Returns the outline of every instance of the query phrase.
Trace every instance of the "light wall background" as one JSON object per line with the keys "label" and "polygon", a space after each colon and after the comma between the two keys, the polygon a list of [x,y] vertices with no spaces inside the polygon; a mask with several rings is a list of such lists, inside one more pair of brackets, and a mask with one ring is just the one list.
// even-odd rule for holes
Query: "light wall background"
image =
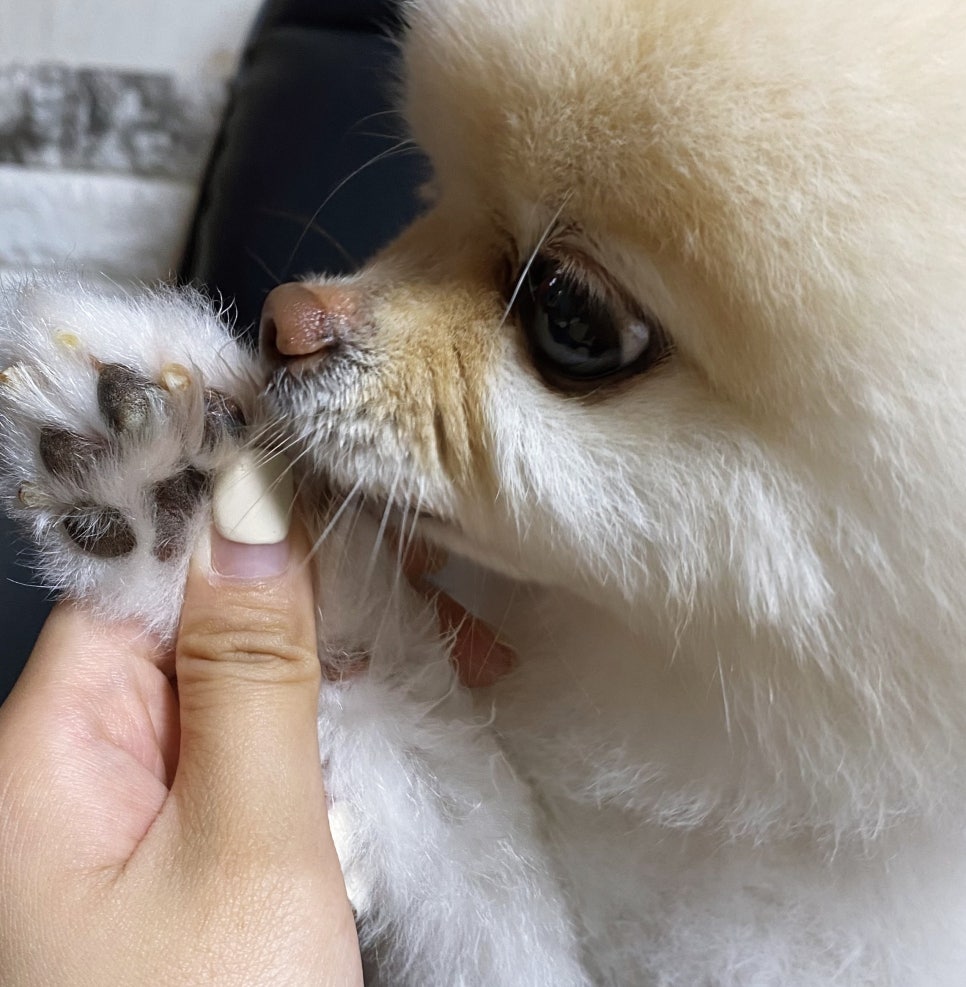
{"label": "light wall background", "polygon": [[240,50],[262,0],[0,0],[0,277],[33,270],[70,267],[119,279],[152,280],[169,276],[181,252],[203,166]]}

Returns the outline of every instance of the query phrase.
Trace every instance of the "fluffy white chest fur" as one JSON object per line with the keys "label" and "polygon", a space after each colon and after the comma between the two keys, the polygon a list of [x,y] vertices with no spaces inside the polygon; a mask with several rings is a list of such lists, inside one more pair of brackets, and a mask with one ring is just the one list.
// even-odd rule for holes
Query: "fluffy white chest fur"
{"label": "fluffy white chest fur", "polygon": [[[320,655],[332,673],[320,696],[320,741],[338,846],[363,934],[376,948],[385,984],[715,987],[963,987],[966,977],[966,383],[966,7],[950,2],[740,0],[416,0],[404,48],[405,116],[436,167],[427,214],[356,276],[279,288],[267,305],[257,366],[194,299],[172,293],[118,299],[62,282],[12,291],[0,329],[7,502],[32,528],[48,579],[112,613],[135,614],[167,634],[174,628],[190,537],[207,519],[208,481],[254,433],[297,449],[304,509],[320,537]],[[517,649],[519,666],[490,690],[459,687],[430,607],[399,578],[394,551],[381,544],[387,522],[470,560],[447,578]],[[361,654],[367,670],[338,682],[337,669]]]}

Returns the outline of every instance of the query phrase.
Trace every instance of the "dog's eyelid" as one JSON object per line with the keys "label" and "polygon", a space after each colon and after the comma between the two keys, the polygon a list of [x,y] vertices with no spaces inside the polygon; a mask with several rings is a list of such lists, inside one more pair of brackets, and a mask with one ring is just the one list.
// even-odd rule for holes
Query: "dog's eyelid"
{"label": "dog's eyelid", "polygon": [[532,265],[542,260],[557,264],[563,274],[581,286],[588,295],[627,322],[638,322],[658,327],[662,335],[667,336],[663,324],[646,301],[639,299],[611,274],[606,264],[598,258],[601,252],[595,245],[593,239],[579,223],[558,215],[545,230],[543,236],[534,243],[531,237],[523,239],[506,232],[507,245],[504,263],[510,265],[510,276],[500,280],[505,296],[508,301],[507,315]]}
{"label": "dog's eyelid", "polygon": [[566,243],[562,239],[555,242],[548,241],[541,255],[557,264],[564,275],[582,287],[590,297],[629,318],[639,312],[641,307],[633,302],[628,293],[610,277],[605,268],[592,259],[588,254]]}

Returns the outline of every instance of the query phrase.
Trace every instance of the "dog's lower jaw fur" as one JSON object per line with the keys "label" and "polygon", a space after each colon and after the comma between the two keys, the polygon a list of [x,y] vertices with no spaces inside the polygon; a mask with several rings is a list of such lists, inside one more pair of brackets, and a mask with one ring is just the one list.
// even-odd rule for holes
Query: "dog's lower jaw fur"
{"label": "dog's lower jaw fur", "polygon": [[[962,768],[950,743],[956,692],[933,696],[914,713],[907,708],[910,682],[885,683],[899,642],[863,626],[875,607],[858,582],[854,596],[857,612],[840,611],[839,650],[804,654],[784,640],[778,628],[756,628],[746,616],[717,607],[713,638],[691,625],[677,627],[655,608],[617,616],[614,602],[591,604],[558,589],[540,590],[503,625],[525,659],[517,673],[496,687],[495,724],[516,763],[542,794],[560,869],[576,892],[594,982],[620,984],[644,970],[658,984],[958,984],[962,974],[962,835],[957,806],[961,805]],[[884,666],[872,684],[848,665],[858,641],[879,650]]]}
{"label": "dog's lower jaw fur", "polygon": [[[498,686],[496,725],[543,797],[555,829],[561,869],[579,889],[593,963],[604,983],[621,983],[633,966],[618,966],[632,955],[658,984],[957,985],[966,971],[964,791],[962,696],[966,694],[954,579],[943,561],[961,552],[961,508],[930,482],[938,467],[961,473],[959,430],[951,411],[936,407],[928,436],[897,413],[876,422],[867,410],[856,410],[854,436],[840,434],[841,452],[812,455],[801,431],[782,433],[783,453],[762,458],[786,464],[779,495],[756,515],[754,500],[727,499],[717,557],[696,539],[675,572],[651,565],[629,593],[626,571],[579,593],[541,590],[540,621],[521,615],[508,634],[527,658],[516,675]],[[547,559],[582,549],[564,545],[561,524],[541,543],[534,524],[526,528],[534,548],[529,575],[568,569]],[[872,445],[904,466],[888,478],[857,474],[853,464],[869,460]],[[572,515],[574,538],[588,535],[593,519]],[[775,607],[754,590],[758,586],[776,589]],[[636,556],[647,558],[648,534],[640,531]],[[600,551],[607,543],[600,529],[587,538]],[[613,860],[608,852],[632,832]],[[673,519],[651,530],[673,531]]]}
{"label": "dog's lower jaw fur", "polygon": [[[676,643],[657,625],[651,635],[621,630],[608,611],[552,594],[528,648],[525,630],[515,637],[527,659],[515,676],[498,686],[496,727],[541,796],[553,829],[558,865],[577,892],[595,982],[621,984],[635,969],[662,984],[957,984],[962,976],[963,838],[949,792],[961,783],[960,767],[941,757],[923,769],[921,751],[942,743],[941,723],[920,735],[877,739],[859,702],[840,701],[808,675],[783,677],[782,689],[816,689],[814,706],[772,696],[770,711],[736,685],[728,667],[713,670],[696,664],[687,633]],[[772,650],[758,656],[764,664],[790,658]],[[852,734],[843,738],[842,716]]]}
{"label": "dog's lower jaw fur", "polygon": [[[884,545],[842,560],[841,530],[802,564],[818,563],[825,592],[802,616],[804,627],[770,624],[735,600],[698,598],[689,615],[667,604],[666,589],[629,607],[604,590],[595,604],[558,588],[533,590],[513,607],[491,614],[525,657],[518,671],[495,688],[494,722],[515,764],[541,794],[560,872],[575,893],[593,983],[848,985],[961,984],[964,959],[964,870],[962,728],[957,709],[965,686],[955,660],[922,649],[919,627],[929,603],[914,585],[895,598]],[[880,607],[893,610],[888,622],[880,620]],[[929,621],[944,619],[934,606]]]}

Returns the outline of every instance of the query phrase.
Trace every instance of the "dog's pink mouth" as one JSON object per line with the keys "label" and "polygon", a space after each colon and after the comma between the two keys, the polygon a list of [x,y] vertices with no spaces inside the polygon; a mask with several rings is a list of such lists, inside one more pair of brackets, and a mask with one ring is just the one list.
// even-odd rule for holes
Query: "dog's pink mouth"
{"label": "dog's pink mouth", "polygon": [[452,658],[462,684],[470,688],[479,688],[493,685],[514,667],[517,660],[515,652],[501,640],[493,629],[450,596],[430,583],[429,578],[446,564],[446,553],[418,538],[412,539],[401,554],[402,568],[409,581],[416,589],[430,597],[434,604],[442,631],[452,637]]}

